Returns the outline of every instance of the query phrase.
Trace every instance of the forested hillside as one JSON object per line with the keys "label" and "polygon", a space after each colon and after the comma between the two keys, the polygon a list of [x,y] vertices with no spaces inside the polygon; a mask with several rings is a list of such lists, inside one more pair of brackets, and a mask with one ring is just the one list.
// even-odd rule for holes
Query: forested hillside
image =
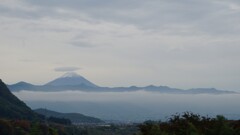
{"label": "forested hillside", "polygon": [[3,83],[1,79],[0,80],[0,116],[1,118],[18,119],[27,119],[29,120],[38,119],[38,115],[28,107],[25,103],[20,100],[10,92],[6,85]]}

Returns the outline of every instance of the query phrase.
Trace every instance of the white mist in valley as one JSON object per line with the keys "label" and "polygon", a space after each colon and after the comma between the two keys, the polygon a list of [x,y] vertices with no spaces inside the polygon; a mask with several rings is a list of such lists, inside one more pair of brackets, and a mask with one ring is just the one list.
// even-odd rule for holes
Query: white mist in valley
{"label": "white mist in valley", "polygon": [[240,109],[240,94],[221,94],[217,95],[211,94],[164,94],[156,92],[149,92],[142,90],[143,91],[127,92],[93,92],[71,91],[49,92],[37,92],[27,91],[13,92],[16,96],[27,103],[31,107],[34,109],[39,108],[44,108],[51,109],[56,111],[65,112],[77,112],[109,120],[139,121],[150,119],[156,120],[161,119],[163,120],[169,117],[173,114],[182,112],[189,111],[203,115],[207,115],[214,116],[220,114],[232,119],[239,119]]}

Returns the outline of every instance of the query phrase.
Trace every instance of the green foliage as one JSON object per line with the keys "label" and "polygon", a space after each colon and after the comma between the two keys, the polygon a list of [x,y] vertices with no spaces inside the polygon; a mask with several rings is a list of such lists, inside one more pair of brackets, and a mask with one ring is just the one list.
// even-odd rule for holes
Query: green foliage
{"label": "green foliage", "polygon": [[68,119],[63,118],[49,117],[47,120],[50,122],[59,123],[57,124],[71,125],[71,121]]}
{"label": "green foliage", "polygon": [[167,134],[166,132],[161,130],[160,125],[161,122],[149,121],[144,122],[142,125],[139,125],[141,133],[143,134],[141,135],[167,135]]}
{"label": "green foliage", "polygon": [[58,135],[57,130],[53,128],[49,128],[49,135]]}
{"label": "green foliage", "polygon": [[25,120],[12,120],[0,119],[0,135],[71,135],[71,134],[66,133],[64,127],[55,124],[49,125],[45,125],[47,124],[36,122],[32,122]]}
{"label": "green foliage", "polygon": [[198,130],[192,123],[188,123],[188,127],[186,132],[187,132],[188,135],[200,135]]}
{"label": "green foliage", "polygon": [[213,132],[218,134],[219,135],[233,135],[234,133],[234,131],[232,127],[230,127],[229,123],[227,121],[224,117],[225,116],[222,116],[218,115],[215,120],[215,129],[214,127]]}
{"label": "green foliage", "polygon": [[222,116],[218,116],[215,118],[202,117],[199,115],[188,112],[183,113],[182,115],[178,114],[174,115],[166,122],[156,122],[148,121],[140,125],[139,126],[142,135],[192,135],[239,135],[240,125],[239,127],[240,123],[239,121],[229,121],[225,118]]}
{"label": "green foliage", "polygon": [[26,120],[12,120],[0,119],[0,135],[239,135],[240,127],[240,120],[236,121],[228,120],[222,116],[217,116],[216,118],[212,118],[202,117],[198,115],[190,113],[185,113],[182,115],[177,114],[172,116],[169,120],[165,122],[157,121],[147,121],[137,126],[138,125],[83,125],[76,126],[70,125],[65,125],[53,123],[49,123],[33,122]]}
{"label": "green foliage", "polygon": [[38,123],[34,123],[31,128],[30,133],[30,135],[43,135],[43,134],[40,128]]}
{"label": "green foliage", "polygon": [[6,120],[1,120],[0,118],[0,135],[13,135],[13,128],[10,122]]}

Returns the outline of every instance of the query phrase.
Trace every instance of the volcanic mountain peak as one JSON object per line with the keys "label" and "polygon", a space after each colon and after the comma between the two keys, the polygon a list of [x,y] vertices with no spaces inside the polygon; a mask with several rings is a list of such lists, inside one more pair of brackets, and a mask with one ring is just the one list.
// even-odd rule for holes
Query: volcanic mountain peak
{"label": "volcanic mountain peak", "polygon": [[79,86],[79,85],[91,87],[96,87],[98,86],[94,84],[83,77],[74,72],[69,72],[60,77],[46,84],[46,85],[57,86]]}

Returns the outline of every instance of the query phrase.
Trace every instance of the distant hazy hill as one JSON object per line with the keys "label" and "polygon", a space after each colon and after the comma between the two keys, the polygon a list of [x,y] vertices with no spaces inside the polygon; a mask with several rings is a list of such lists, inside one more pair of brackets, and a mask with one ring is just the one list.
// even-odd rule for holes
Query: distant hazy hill
{"label": "distant hazy hill", "polygon": [[30,120],[35,119],[39,116],[29,108],[25,103],[21,101],[11,93],[7,87],[2,81],[0,78],[0,116],[1,118],[18,119],[28,119]]}
{"label": "distant hazy hill", "polygon": [[71,123],[103,123],[103,121],[97,118],[92,117],[83,115],[84,114],[74,113],[61,113],[45,109],[38,109],[34,110],[34,111],[47,117],[51,117],[52,115],[52,117],[63,118],[69,119],[73,122]]}
{"label": "distant hazy hill", "polygon": [[176,94],[226,94],[237,93],[232,91],[219,90],[212,88],[198,88],[186,90],[179,89],[175,88],[171,88],[167,86],[157,86],[151,85],[144,87],[130,86],[132,87],[116,87],[112,88],[106,87],[100,87],[89,81],[83,77],[75,73],[71,72],[67,73],[60,77],[44,85],[35,85],[24,82],[20,82],[12,85],[8,85],[9,89],[12,91],[28,90],[31,91],[57,91],[72,90],[76,90],[90,92],[88,91],[103,92],[119,92],[134,91],[143,90],[153,92],[167,93]]}
{"label": "distant hazy hill", "polygon": [[8,88],[12,91],[27,90],[34,90],[38,87],[37,86],[26,82],[20,81],[22,82],[19,82],[15,84],[11,85],[7,85]]}

